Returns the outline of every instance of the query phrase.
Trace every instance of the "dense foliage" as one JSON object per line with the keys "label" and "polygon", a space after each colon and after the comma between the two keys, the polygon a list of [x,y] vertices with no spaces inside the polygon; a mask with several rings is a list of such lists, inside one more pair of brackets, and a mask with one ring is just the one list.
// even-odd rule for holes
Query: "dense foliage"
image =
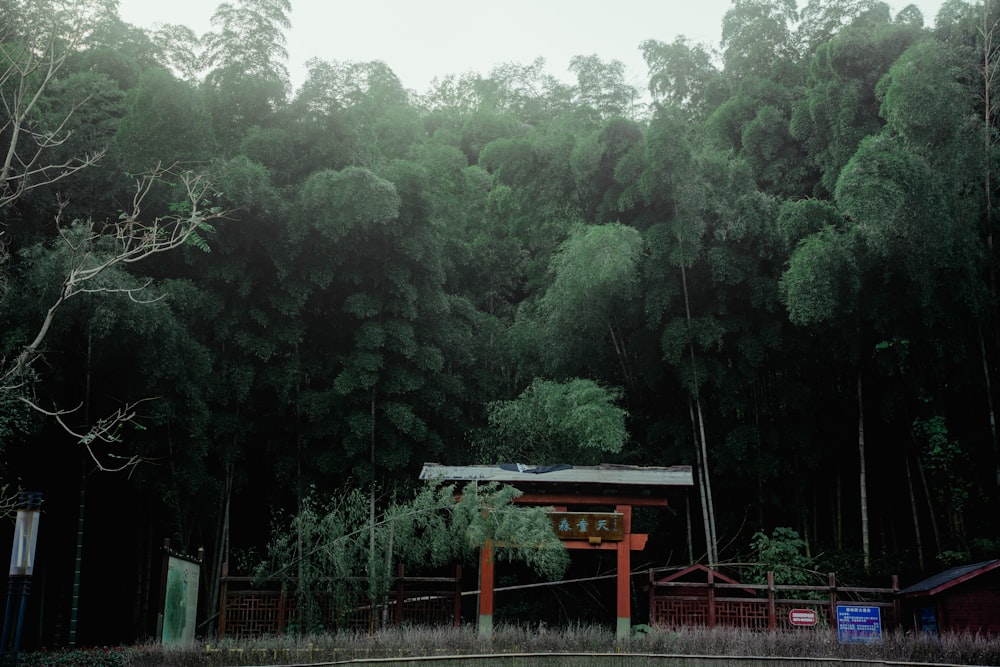
{"label": "dense foliage", "polygon": [[[999,555],[1000,464],[995,413],[1000,385],[1000,322],[995,236],[998,150],[995,91],[1000,10],[994,1],[947,0],[931,25],[911,5],[898,11],[872,0],[734,0],[724,19],[720,46],[651,39],[639,46],[649,66],[648,97],[626,84],[621,64],[581,55],[569,64],[575,85],[545,75],[543,62],[498,64],[490,73],[444,75],[423,95],[408,89],[383,62],[310,62],[308,81],[293,91],[286,66],[287,0],[239,0],[219,5],[208,36],[175,25],[148,32],[120,21],[114,0],[3,0],[0,4],[0,90],[5,106],[0,133],[0,472],[2,483],[45,491],[49,594],[58,609],[69,607],[76,525],[88,517],[82,604],[104,593],[98,581],[118,570],[104,555],[147,564],[164,535],[180,550],[206,549],[209,605],[215,604],[222,562],[253,564],[271,540],[270,517],[307,516],[331,497],[370,516],[411,498],[421,462],[695,465],[697,490],[675,499],[679,513],[646,518],[650,560],[747,559],[767,549],[775,528],[793,529],[809,562],[859,578],[901,573],[905,582],[949,564]],[[146,633],[155,575],[142,565],[113,592],[127,601],[115,626],[126,638]],[[172,230],[184,232],[174,245],[132,257],[127,252],[161,242]],[[99,468],[122,468],[130,475],[91,474]]]}

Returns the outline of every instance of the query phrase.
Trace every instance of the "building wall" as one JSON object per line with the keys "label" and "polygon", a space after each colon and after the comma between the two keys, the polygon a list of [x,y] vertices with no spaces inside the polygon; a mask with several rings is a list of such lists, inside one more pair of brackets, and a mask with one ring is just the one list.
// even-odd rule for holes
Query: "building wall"
{"label": "building wall", "polygon": [[993,634],[1000,634],[1000,578],[993,573],[989,573],[945,593],[941,601],[942,619],[941,628],[953,631],[985,632]]}

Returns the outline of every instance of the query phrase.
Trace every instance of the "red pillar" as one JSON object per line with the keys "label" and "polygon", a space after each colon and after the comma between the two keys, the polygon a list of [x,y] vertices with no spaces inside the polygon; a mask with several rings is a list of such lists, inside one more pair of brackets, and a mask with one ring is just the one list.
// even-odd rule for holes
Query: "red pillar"
{"label": "red pillar", "polygon": [[616,638],[620,641],[625,641],[630,637],[631,625],[630,602],[630,564],[631,540],[631,505],[617,505],[615,510],[623,515],[623,538],[617,545],[617,613]]}
{"label": "red pillar", "polygon": [[494,565],[492,540],[487,540],[481,549],[479,574],[480,582],[478,630],[481,637],[492,638],[493,626],[494,598]]}

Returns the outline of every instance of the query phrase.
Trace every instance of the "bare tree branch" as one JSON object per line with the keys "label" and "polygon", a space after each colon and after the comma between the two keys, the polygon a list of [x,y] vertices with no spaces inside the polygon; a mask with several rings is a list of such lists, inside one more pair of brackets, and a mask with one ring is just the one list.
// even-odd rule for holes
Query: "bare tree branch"
{"label": "bare tree branch", "polygon": [[[61,409],[47,410],[25,397],[17,398],[35,411],[54,419],[64,431],[85,447],[96,468],[103,472],[120,472],[132,469],[144,460],[136,454],[124,456],[108,452],[96,452],[94,444],[116,444],[122,441],[121,432],[125,424],[133,423],[138,415],[137,408],[141,403],[154,399],[146,399],[133,403],[126,404],[113,413],[99,420],[86,431],[79,431],[65,422],[64,416],[75,413],[82,405],[70,410]],[[2,499],[0,499],[0,512],[2,512]]]}
{"label": "bare tree branch", "polygon": [[[62,221],[62,213],[66,203],[61,203],[56,215],[56,222],[62,240],[71,251],[71,260],[58,297],[50,305],[33,339],[3,371],[0,380],[5,384],[25,373],[37,357],[58,311],[68,300],[81,293],[126,293],[131,300],[140,302],[135,296],[151,283],[135,288],[112,288],[94,285],[96,278],[113,267],[139,262],[153,255],[173,250],[189,242],[199,231],[209,228],[210,221],[226,217],[226,212],[216,208],[200,208],[210,190],[210,185],[204,176],[187,171],[175,175],[169,169],[157,168],[136,178],[136,188],[130,210],[121,214],[118,219],[99,228],[92,220],[77,223],[72,236]],[[144,202],[155,184],[163,182],[167,175],[174,175],[184,188],[186,199],[178,207],[179,213],[153,218],[148,222],[141,219]],[[97,241],[108,238],[114,241],[113,251],[106,252]]]}
{"label": "bare tree branch", "polygon": [[57,49],[55,33],[51,33],[40,52],[33,50],[30,45],[17,46],[6,44],[0,50],[0,103],[4,111],[0,125],[0,134],[9,138],[0,168],[0,209],[12,204],[28,191],[60,180],[80,170],[96,164],[104,155],[105,150],[55,163],[44,163],[44,157],[48,150],[65,142],[71,134],[64,127],[79,107],[87,102],[86,98],[74,104],[52,129],[38,128],[32,118],[44,94],[62,69],[69,54],[70,49]]}
{"label": "bare tree branch", "polygon": [[[134,196],[125,211],[113,221],[63,220],[66,202],[59,201],[54,223],[68,261],[58,294],[50,303],[31,340],[11,358],[0,358],[0,392],[9,393],[34,410],[53,419],[85,448],[101,471],[119,471],[133,468],[140,460],[134,456],[120,456],[98,451],[95,446],[121,442],[124,424],[134,423],[136,403],[128,404],[84,429],[71,427],[64,418],[76,410],[44,409],[28,396],[38,377],[34,367],[43,356],[43,346],[58,313],[67,301],[80,294],[123,294],[136,303],[150,303],[163,297],[141,295],[153,283],[150,279],[135,287],[114,286],[101,277],[115,267],[121,268],[189,243],[206,247],[198,232],[212,232],[210,221],[225,217],[226,213],[207,204],[212,187],[204,175],[174,167],[158,167],[136,177]],[[27,191],[52,184],[95,164],[104,156],[104,150],[66,159],[50,159],[51,151],[70,138],[69,121],[88,98],[76,101],[48,124],[42,119],[42,99],[59,76],[82,33],[69,26],[85,16],[71,12],[57,20],[42,4],[28,4],[40,13],[22,24],[23,31],[16,38],[0,40],[0,188],[0,211],[16,203]],[[180,186],[184,194],[167,215],[144,215],[145,204],[153,189],[168,182]],[[0,229],[0,266],[9,259]],[[0,490],[0,514],[3,510],[3,494]]]}

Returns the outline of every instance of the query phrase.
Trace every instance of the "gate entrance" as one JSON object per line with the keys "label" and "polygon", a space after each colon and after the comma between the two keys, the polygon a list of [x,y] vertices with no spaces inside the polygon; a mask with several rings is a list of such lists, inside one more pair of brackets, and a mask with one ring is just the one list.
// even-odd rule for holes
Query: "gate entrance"
{"label": "gate entrance", "polygon": [[[567,549],[590,550],[611,550],[617,552],[616,575],[616,634],[619,641],[628,638],[631,627],[630,580],[631,550],[642,551],[649,535],[632,532],[632,507],[664,507],[668,505],[667,492],[677,487],[693,486],[691,466],[645,467],[610,465],[588,466],[526,466],[519,464],[503,464],[499,466],[446,466],[426,462],[420,475],[420,479],[446,481],[493,481],[514,486],[524,493],[514,501],[517,505],[551,506],[553,527]],[[491,637],[493,632],[494,590],[493,544],[488,540],[480,550],[480,586],[478,627],[481,637]]]}

